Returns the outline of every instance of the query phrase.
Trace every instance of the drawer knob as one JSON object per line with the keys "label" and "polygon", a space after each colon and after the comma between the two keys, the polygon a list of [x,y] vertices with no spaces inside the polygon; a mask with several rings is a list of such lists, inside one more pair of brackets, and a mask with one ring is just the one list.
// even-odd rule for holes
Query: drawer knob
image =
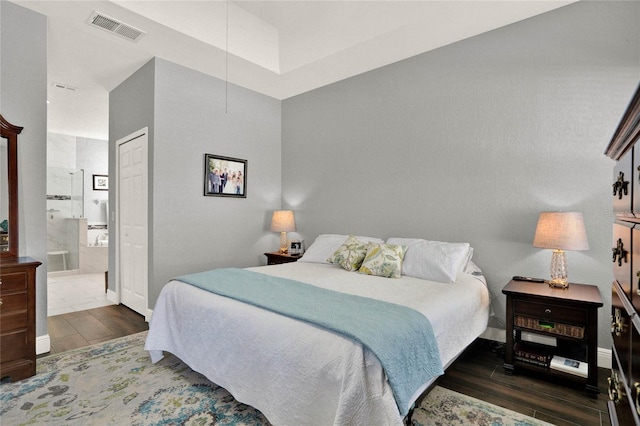
{"label": "drawer knob", "polygon": [[552,313],[551,309],[547,308],[545,310],[545,314],[550,314]]}
{"label": "drawer knob", "polygon": [[614,336],[619,337],[620,337],[624,329],[624,321],[623,321],[620,309],[616,308],[611,318],[611,331]]}
{"label": "drawer knob", "polygon": [[620,386],[616,372],[612,371],[611,375],[608,379],[608,394],[610,400],[617,404],[620,400],[620,392],[619,390]]}
{"label": "drawer knob", "polygon": [[626,264],[627,262],[627,257],[628,251],[624,249],[624,245],[621,238],[619,238],[617,242],[617,246],[614,248],[612,248],[613,256],[613,262],[617,261],[618,265],[618,266],[622,266],[622,264],[623,260]]}
{"label": "drawer knob", "polygon": [[628,195],[628,189],[629,181],[625,181],[624,178],[624,174],[621,170],[617,179],[612,186],[613,186],[613,194],[614,196],[618,195],[618,199],[622,199],[623,195]]}

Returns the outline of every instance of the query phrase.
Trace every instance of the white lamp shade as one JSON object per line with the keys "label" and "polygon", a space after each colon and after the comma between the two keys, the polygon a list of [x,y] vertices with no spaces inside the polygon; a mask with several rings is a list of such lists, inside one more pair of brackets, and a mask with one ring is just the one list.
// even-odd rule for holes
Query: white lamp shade
{"label": "white lamp shade", "polygon": [[271,231],[276,232],[292,232],[296,230],[295,223],[294,215],[293,211],[289,210],[281,210],[277,211],[274,211],[272,218],[271,225]]}
{"label": "white lamp shade", "polygon": [[539,217],[533,243],[534,247],[550,249],[555,249],[575,251],[589,250],[589,246],[586,234],[582,213],[576,212],[542,212]]}

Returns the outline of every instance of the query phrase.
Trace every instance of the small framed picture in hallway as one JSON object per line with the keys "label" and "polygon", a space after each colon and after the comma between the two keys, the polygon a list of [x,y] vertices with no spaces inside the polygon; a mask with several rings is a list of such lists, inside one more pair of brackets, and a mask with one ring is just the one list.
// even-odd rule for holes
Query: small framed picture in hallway
{"label": "small framed picture in hallway", "polygon": [[108,176],[106,175],[98,175],[94,174],[93,177],[93,190],[103,190],[105,191],[109,189],[108,180]]}
{"label": "small framed picture in hallway", "polygon": [[221,156],[210,154],[204,154],[204,196],[217,196],[246,198],[247,190],[247,160]]}

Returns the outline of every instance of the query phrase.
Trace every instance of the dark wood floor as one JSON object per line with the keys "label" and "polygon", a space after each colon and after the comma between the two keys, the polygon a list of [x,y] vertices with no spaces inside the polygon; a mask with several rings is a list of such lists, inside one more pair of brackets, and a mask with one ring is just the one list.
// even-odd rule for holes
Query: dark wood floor
{"label": "dark wood floor", "polygon": [[122,305],[112,305],[104,307],[48,317],[48,329],[51,342],[51,352],[42,355],[53,354],[110,340],[115,338],[137,333],[148,329],[148,324],[144,321],[144,317]]}
{"label": "dark wood floor", "polygon": [[[558,425],[588,426],[610,425],[606,408],[607,394],[603,393],[596,399],[588,397],[582,387],[550,382],[541,378],[524,375],[507,376],[502,369],[502,349],[493,342],[479,339],[449,368],[438,384],[449,389]],[[142,316],[121,305],[114,305],[85,311],[49,317],[48,322],[51,341],[51,353],[57,353],[135,333],[148,329],[148,325]],[[601,393],[606,391],[607,370],[600,369],[599,378]]]}
{"label": "dark wood floor", "polygon": [[556,425],[588,426],[593,425],[610,425],[607,408],[608,395],[607,386],[608,370],[600,368],[598,376],[601,394],[595,399],[587,396],[582,385],[557,381],[551,382],[545,378],[522,374],[506,375],[503,370],[502,348],[494,342],[478,339],[446,372],[440,380],[439,385],[511,410],[525,414]]}

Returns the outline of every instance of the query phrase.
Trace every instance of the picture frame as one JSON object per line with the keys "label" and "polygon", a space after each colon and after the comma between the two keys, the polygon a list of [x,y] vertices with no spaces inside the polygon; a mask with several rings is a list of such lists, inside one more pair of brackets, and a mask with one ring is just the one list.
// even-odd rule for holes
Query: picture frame
{"label": "picture frame", "polygon": [[98,175],[94,174],[92,175],[93,181],[93,190],[98,191],[106,191],[110,188],[109,187],[108,175]]}
{"label": "picture frame", "polygon": [[248,160],[211,154],[204,154],[204,196],[230,197],[239,198],[247,198],[247,172]]}
{"label": "picture frame", "polygon": [[291,255],[302,255],[304,252],[304,241],[300,240],[290,240],[289,243],[288,250],[288,254]]}

